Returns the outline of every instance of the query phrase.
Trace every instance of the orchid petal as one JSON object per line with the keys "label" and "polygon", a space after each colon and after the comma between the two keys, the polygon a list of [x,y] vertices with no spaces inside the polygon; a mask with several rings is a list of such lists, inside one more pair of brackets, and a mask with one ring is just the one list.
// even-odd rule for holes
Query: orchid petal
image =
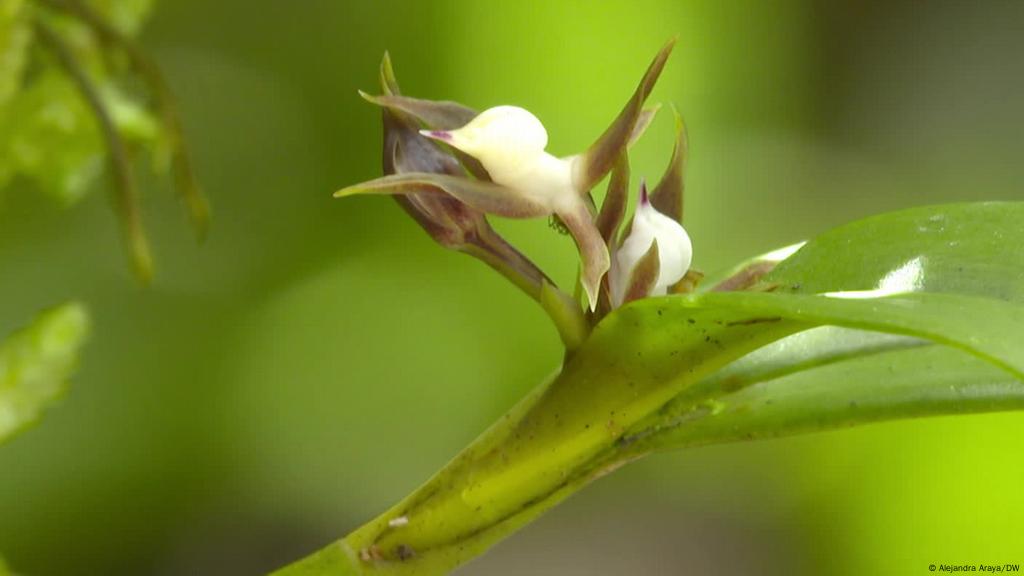
{"label": "orchid petal", "polygon": [[453,101],[435,101],[402,96],[396,94],[374,96],[359,90],[360,96],[367,101],[382,107],[398,110],[414,117],[433,129],[446,130],[453,130],[465,125],[478,114],[475,110]]}
{"label": "orchid petal", "polygon": [[[359,95],[366,100],[381,107],[386,110],[413,119],[406,122],[411,130],[418,131],[414,121],[422,123],[435,130],[452,130],[463,125],[477,115],[474,110],[454,102],[425,100],[400,96],[397,91],[397,87],[389,57],[385,53],[385,59],[382,63],[381,78],[385,94],[380,96],[373,96],[359,90]],[[488,173],[476,159],[460,150],[452,148],[451,150],[465,168],[475,177],[482,180],[490,180]]]}
{"label": "orchid petal", "polygon": [[380,67],[380,75],[381,87],[386,95],[400,95],[400,91],[394,71],[389,52],[385,51]]}
{"label": "orchid petal", "polygon": [[581,257],[582,263],[581,282],[586,293],[591,311],[596,309],[601,280],[610,267],[610,256],[603,238],[594,223],[593,218],[586,204],[581,197],[579,202],[574,204],[571,208],[558,211],[557,214],[573,237]]}
{"label": "orchid petal", "polygon": [[[383,170],[386,175],[408,172],[430,172],[456,174],[463,173],[458,161],[418,134],[415,120],[401,111],[383,107],[382,114],[384,133]],[[487,225],[482,213],[475,213],[467,206],[452,198],[431,194],[425,195],[394,196],[397,202],[435,241],[448,248],[457,248],[466,242],[467,231],[477,230]],[[380,78],[382,90],[388,94],[399,94],[399,88],[389,56],[386,52],[380,65]]]}

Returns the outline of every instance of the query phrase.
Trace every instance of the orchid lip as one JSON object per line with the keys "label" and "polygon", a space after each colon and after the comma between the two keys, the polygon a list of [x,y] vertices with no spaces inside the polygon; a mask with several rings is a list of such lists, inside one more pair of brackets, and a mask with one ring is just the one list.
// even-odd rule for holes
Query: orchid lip
{"label": "orchid lip", "polygon": [[420,134],[427,137],[443,141],[449,142],[453,140],[451,133],[447,131],[431,130],[420,130]]}

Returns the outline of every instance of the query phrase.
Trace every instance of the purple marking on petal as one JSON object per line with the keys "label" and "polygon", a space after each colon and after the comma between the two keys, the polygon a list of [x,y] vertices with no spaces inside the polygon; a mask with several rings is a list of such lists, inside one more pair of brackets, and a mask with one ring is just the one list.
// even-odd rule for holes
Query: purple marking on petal
{"label": "purple marking on petal", "polygon": [[448,142],[452,140],[451,133],[446,131],[432,130],[421,130],[420,133],[425,136],[435,139]]}
{"label": "purple marking on petal", "polygon": [[639,189],[640,197],[640,203],[645,205],[649,204],[649,200],[647,187],[645,178],[641,178],[640,183]]}

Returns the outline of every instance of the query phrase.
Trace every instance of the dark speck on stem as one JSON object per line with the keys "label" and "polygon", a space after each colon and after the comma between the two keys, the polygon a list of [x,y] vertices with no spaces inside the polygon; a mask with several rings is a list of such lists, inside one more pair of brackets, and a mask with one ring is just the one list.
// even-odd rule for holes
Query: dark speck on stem
{"label": "dark speck on stem", "polygon": [[396,554],[400,560],[405,561],[415,557],[415,552],[410,546],[403,544],[399,544],[396,549]]}

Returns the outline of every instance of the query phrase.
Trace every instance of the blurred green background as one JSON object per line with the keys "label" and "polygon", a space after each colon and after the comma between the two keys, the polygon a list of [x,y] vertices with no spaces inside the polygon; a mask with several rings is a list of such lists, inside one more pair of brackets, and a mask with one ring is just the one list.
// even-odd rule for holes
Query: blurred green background
{"label": "blurred green background", "polygon": [[[686,220],[698,267],[709,271],[866,215],[918,204],[981,199],[1024,199],[1021,130],[1024,125],[1024,4],[1017,2],[714,1],[506,2],[163,0],[158,5],[140,40],[163,66],[180,101],[192,152],[216,215],[211,237],[197,247],[164,180],[150,176],[143,182],[144,208],[156,251],[159,275],[151,289],[139,289],[129,274],[103,182],[79,205],[66,211],[21,182],[6,190],[0,217],[0,335],[27,321],[36,310],[76,297],[90,305],[96,326],[70,394],[33,429],[0,449],[0,551],[20,573],[35,575],[254,574],[279,566],[345,534],[413,489],[558,364],[561,344],[540,309],[478,262],[438,248],[388,199],[332,200],[331,191],[379,175],[379,115],[355,90],[376,90],[379,58],[388,48],[407,94],[460,101],[480,109],[510,102],[530,108],[547,124],[553,153],[575,153],[595,138],[626,101],[653,53],[674,33],[681,39],[651,100],[676,104],[687,119],[691,143]],[[654,457],[609,476],[462,570],[460,574],[924,574],[931,563],[1024,562],[1024,414],[1000,414],[903,422],[790,439],[706,448]],[[576,267],[572,242],[540,222],[499,222],[499,228],[561,281],[569,282]],[[658,177],[671,152],[672,123],[665,111],[633,153],[633,176]]]}

